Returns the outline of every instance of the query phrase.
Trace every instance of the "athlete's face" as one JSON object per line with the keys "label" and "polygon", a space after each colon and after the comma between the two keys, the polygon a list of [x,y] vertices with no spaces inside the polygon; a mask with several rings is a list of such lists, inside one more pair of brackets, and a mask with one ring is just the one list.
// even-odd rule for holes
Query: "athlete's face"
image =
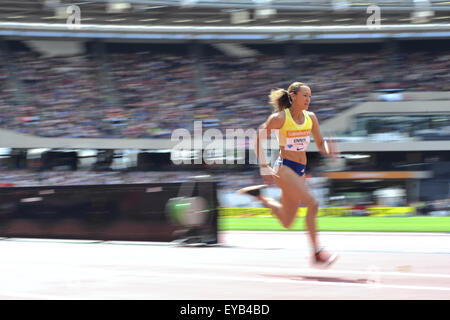
{"label": "athlete's face", "polygon": [[296,106],[303,110],[307,110],[309,106],[311,99],[311,89],[307,86],[303,86],[299,88],[295,94],[291,92],[292,104]]}

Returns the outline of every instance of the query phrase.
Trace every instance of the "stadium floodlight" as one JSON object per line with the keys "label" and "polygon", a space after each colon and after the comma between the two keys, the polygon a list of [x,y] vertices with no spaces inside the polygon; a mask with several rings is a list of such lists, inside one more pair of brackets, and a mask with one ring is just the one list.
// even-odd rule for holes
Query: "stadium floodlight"
{"label": "stadium floodlight", "polygon": [[434,11],[432,10],[431,9],[431,4],[429,0],[414,0],[414,5],[415,9],[411,14],[411,19],[412,23],[428,23],[434,15]]}
{"label": "stadium floodlight", "polygon": [[180,6],[185,7],[190,7],[195,6],[196,3],[197,5],[198,0],[180,0]]}
{"label": "stadium floodlight", "polygon": [[256,7],[254,13],[254,18],[257,19],[266,19],[270,17],[275,15],[277,12],[276,8],[271,7],[271,4],[272,0],[252,0]]}
{"label": "stadium floodlight", "polygon": [[45,0],[43,3],[44,8],[55,8],[59,6],[60,6],[60,0]]}
{"label": "stadium floodlight", "polygon": [[109,2],[108,3],[106,9],[108,13],[121,13],[126,11],[130,9],[131,8],[131,4],[129,2],[111,1]]}
{"label": "stadium floodlight", "polygon": [[250,21],[250,14],[248,11],[242,10],[238,10],[240,11],[235,11],[231,12],[231,24],[237,24],[246,23]]}
{"label": "stadium floodlight", "polygon": [[69,13],[67,11],[68,6],[59,6],[61,7],[56,7],[54,12],[54,16],[58,19],[66,19],[69,15]]}
{"label": "stadium floodlight", "polygon": [[331,3],[332,7],[334,11],[346,11],[349,7],[350,6],[347,0],[332,0]]}
{"label": "stadium floodlight", "polygon": [[414,23],[428,23],[434,15],[434,11],[429,10],[427,11],[416,11],[412,12],[411,17],[411,21]]}
{"label": "stadium floodlight", "polygon": [[255,12],[255,19],[265,19],[270,17],[276,14],[278,12],[274,9],[270,8],[264,8],[260,9],[256,9]]}
{"label": "stadium floodlight", "polygon": [[269,7],[272,1],[273,0],[252,0],[252,1],[256,6],[263,7]]}

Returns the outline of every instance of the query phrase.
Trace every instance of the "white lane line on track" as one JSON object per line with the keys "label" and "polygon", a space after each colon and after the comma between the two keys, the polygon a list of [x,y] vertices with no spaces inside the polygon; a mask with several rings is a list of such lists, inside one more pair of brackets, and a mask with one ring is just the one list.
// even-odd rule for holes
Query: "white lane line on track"
{"label": "white lane line on track", "polygon": [[[141,277],[141,284],[151,283],[152,278],[160,279],[165,277],[171,279],[190,280],[226,281],[225,282],[235,281],[239,283],[246,282],[256,282],[265,283],[305,285],[321,286],[352,287],[366,288],[369,290],[390,289],[428,291],[439,291],[450,292],[450,288],[446,287],[423,286],[395,285],[379,283],[356,283],[342,282],[325,281],[323,282],[317,281],[286,279],[277,279],[258,276],[228,276],[216,275],[194,274],[184,274],[161,272],[143,271],[145,272],[133,272],[134,277]],[[8,291],[4,292],[0,291],[0,296],[3,296],[15,299],[62,300],[90,299],[82,292],[79,294],[70,294],[63,297],[59,295],[54,295],[36,294],[24,292]],[[102,299],[102,292],[94,293],[95,289],[89,288],[90,295],[94,294],[91,299]],[[114,296],[109,291],[107,299],[114,299]],[[180,282],[177,282],[180,288],[183,286]]]}
{"label": "white lane line on track", "polygon": [[[331,279],[324,281],[280,278],[276,278],[259,274],[245,275],[230,275],[204,274],[202,270],[196,265],[190,265],[191,268],[195,268],[199,273],[189,272],[164,272],[147,270],[124,272],[125,271],[110,270],[107,276],[100,280],[96,279],[98,281],[110,281],[107,279],[115,279],[114,285],[109,288],[126,286],[130,275],[134,281],[138,280],[142,285],[146,285],[154,284],[154,280],[158,280],[158,283],[171,282],[175,279],[177,284],[181,288],[186,285],[191,286],[191,282],[201,280],[225,282],[229,283],[231,281],[239,283],[246,282],[253,282],[273,284],[287,284],[299,286],[307,285],[327,287],[347,287],[373,289],[387,289],[404,290],[431,291],[450,292],[450,287],[411,285],[403,285],[387,284],[380,281],[373,283],[368,278],[365,283],[362,278],[360,282],[350,282],[346,279],[334,281]],[[63,297],[59,294],[54,295],[33,293],[24,291],[19,293],[17,290],[9,291],[0,290],[0,296],[16,299],[56,299],[60,300],[81,299],[89,299],[85,290],[88,290],[92,297],[103,299],[104,294],[108,294],[109,298],[114,299],[114,293],[111,297],[111,291],[105,292],[103,288],[97,288],[101,291],[96,292],[95,286],[84,287],[81,283],[77,289],[78,293],[66,293]],[[294,268],[258,268],[266,270],[291,270]],[[370,272],[354,271],[343,271],[346,273],[363,273],[370,277]],[[310,269],[302,269],[302,271],[317,271]],[[328,273],[333,273],[333,271],[319,270]],[[85,270],[87,275],[91,274],[89,270]],[[242,271],[243,267],[235,267]],[[255,271],[256,269],[255,268],[246,268]],[[183,285],[183,280],[189,282]]]}
{"label": "white lane line on track", "polygon": [[[257,273],[255,272],[277,272],[287,274],[298,274],[305,273],[319,275],[327,274],[330,275],[340,274],[347,275],[371,275],[375,273],[380,276],[405,277],[433,278],[442,279],[450,279],[450,274],[424,273],[417,273],[405,271],[401,272],[382,271],[379,267],[374,264],[368,265],[365,269],[359,270],[349,270],[335,269],[331,267],[328,269],[313,268],[277,267],[265,266],[257,265],[253,266],[245,265],[224,265],[203,263],[205,264],[180,262],[162,261],[154,263],[148,263],[148,261],[143,261],[139,267],[158,268],[162,268],[166,269],[171,268],[182,269],[193,269],[198,270],[202,269],[209,270],[226,270]],[[115,270],[93,270],[96,266],[94,262],[90,267],[82,264],[76,265],[69,263],[65,264],[59,261],[58,268],[64,268],[65,271],[71,270],[71,272],[79,271],[79,272],[91,269],[90,273],[106,274],[109,272],[115,272]],[[3,261],[0,269],[17,269],[17,262]],[[33,266],[34,271],[40,268],[49,269],[46,265],[51,263],[44,262]],[[126,264],[121,263],[114,266],[118,268],[129,266]],[[131,264],[133,267],[135,264]]]}
{"label": "white lane line on track", "polygon": [[324,282],[316,281],[303,280],[287,279],[279,279],[264,277],[259,275],[251,276],[228,276],[216,275],[194,274],[184,274],[164,272],[152,272],[133,273],[136,275],[143,276],[159,277],[178,278],[192,280],[228,281],[247,282],[280,283],[284,283],[300,285],[309,284],[307,285],[330,286],[353,287],[362,287],[382,289],[395,289],[418,290],[446,291],[450,292],[450,287],[419,286],[399,285],[395,285],[379,283],[372,284],[370,283],[336,282],[332,281],[322,281]]}
{"label": "white lane line on track", "polygon": [[[312,268],[299,268],[279,267],[245,266],[235,265],[237,266],[227,265],[201,264],[181,264],[178,266],[182,268],[203,269],[208,269],[206,270],[215,269],[229,270],[259,272],[279,272],[286,273],[286,272],[298,274],[303,273],[337,274],[362,275],[366,275],[375,273],[381,276],[417,277],[432,278],[443,278],[450,279],[450,274],[415,273],[409,272],[392,272],[377,270],[374,271],[374,265],[368,266],[366,270],[350,270],[328,269],[324,270]],[[169,267],[173,267],[173,265],[162,265],[153,265],[167,268]]]}

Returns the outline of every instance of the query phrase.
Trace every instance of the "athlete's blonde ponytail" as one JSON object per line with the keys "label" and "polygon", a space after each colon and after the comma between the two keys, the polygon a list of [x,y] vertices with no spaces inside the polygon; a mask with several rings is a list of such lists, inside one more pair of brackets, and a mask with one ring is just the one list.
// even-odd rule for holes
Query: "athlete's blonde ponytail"
{"label": "athlete's blonde ponytail", "polygon": [[270,103],[274,108],[274,112],[279,112],[287,108],[290,108],[292,104],[290,93],[295,93],[299,90],[301,86],[305,86],[307,85],[301,82],[294,82],[289,86],[288,90],[282,89],[275,89],[271,90],[269,97],[269,101]]}
{"label": "athlete's blonde ponytail", "polygon": [[289,94],[287,90],[283,89],[273,89],[270,94],[269,97],[270,104],[274,107],[274,112],[279,112],[291,106],[291,102]]}

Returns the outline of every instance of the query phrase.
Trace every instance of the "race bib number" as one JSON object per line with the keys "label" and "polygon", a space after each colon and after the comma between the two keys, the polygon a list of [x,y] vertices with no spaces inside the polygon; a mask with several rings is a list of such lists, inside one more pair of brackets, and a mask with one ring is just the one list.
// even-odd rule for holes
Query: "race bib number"
{"label": "race bib number", "polygon": [[306,151],[307,148],[310,142],[310,130],[303,130],[301,131],[287,131],[286,139],[285,150],[290,151]]}

